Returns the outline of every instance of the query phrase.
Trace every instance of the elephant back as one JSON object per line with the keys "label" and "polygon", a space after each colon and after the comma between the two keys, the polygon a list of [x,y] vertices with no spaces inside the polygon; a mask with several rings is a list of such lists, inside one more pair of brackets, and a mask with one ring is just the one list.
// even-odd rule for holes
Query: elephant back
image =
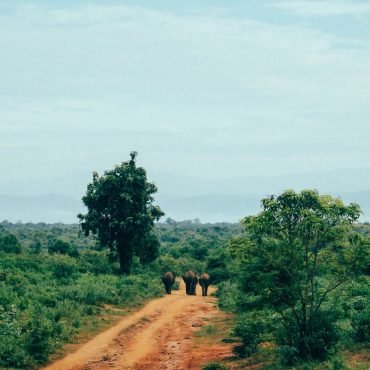
{"label": "elephant back", "polygon": [[210,281],[210,275],[207,273],[203,273],[199,278],[199,283],[209,283]]}
{"label": "elephant back", "polygon": [[197,277],[195,273],[193,271],[189,270],[185,272],[182,276],[182,277],[185,283],[186,282],[191,281],[196,279]]}
{"label": "elephant back", "polygon": [[162,280],[165,284],[165,282],[169,282],[174,283],[175,279],[175,274],[173,272],[169,271],[165,272],[162,276]]}

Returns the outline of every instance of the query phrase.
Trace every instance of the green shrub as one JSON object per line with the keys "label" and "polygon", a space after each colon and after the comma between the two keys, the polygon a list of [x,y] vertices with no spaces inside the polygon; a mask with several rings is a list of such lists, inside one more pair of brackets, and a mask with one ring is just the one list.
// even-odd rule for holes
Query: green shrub
{"label": "green shrub", "polygon": [[362,296],[358,296],[357,298],[356,296],[353,302],[353,306],[354,310],[359,311],[361,311],[365,309],[370,303],[370,302],[367,298]]}
{"label": "green shrub", "polygon": [[212,254],[208,257],[207,262],[206,270],[210,275],[213,283],[218,283],[222,281],[226,281],[229,277],[229,272],[226,266],[227,257],[225,253],[223,248],[220,248],[212,252]]}
{"label": "green shrub", "polygon": [[0,238],[0,251],[2,251],[6,253],[9,253],[20,254],[22,250],[21,244],[19,242],[16,236],[12,234],[6,233],[5,235],[1,235]]}
{"label": "green shrub", "polygon": [[297,348],[289,346],[280,346],[278,350],[280,364],[285,368],[293,365],[298,361],[299,355]]}
{"label": "green shrub", "polygon": [[23,346],[24,336],[20,322],[19,314],[14,305],[6,312],[2,306],[0,306],[0,368],[31,368],[31,359]]}
{"label": "green shrub", "polygon": [[206,269],[206,263],[203,261],[196,260],[192,258],[186,257],[181,257],[177,260],[179,271],[179,276],[186,271],[191,270],[192,270],[197,273],[200,274]]}
{"label": "green shrub", "polygon": [[352,319],[351,324],[354,330],[354,339],[358,342],[363,343],[370,342],[370,309],[368,306],[367,308],[357,312],[354,314]]}
{"label": "green shrub", "polygon": [[53,348],[52,341],[53,334],[53,330],[52,323],[41,315],[40,313],[32,316],[25,328],[26,336],[25,343],[25,347],[28,353],[33,359],[37,363],[41,364],[47,361],[48,357],[51,352]]}
{"label": "green shrub", "polygon": [[228,368],[224,365],[218,362],[210,362],[202,366],[202,370],[227,370]]}
{"label": "green shrub", "polygon": [[53,254],[54,253],[58,253],[64,255],[68,255],[72,257],[77,257],[79,256],[79,252],[77,248],[69,243],[59,239],[57,239],[51,243],[48,247],[48,249],[49,253]]}
{"label": "green shrub", "polygon": [[241,293],[238,287],[237,283],[233,283],[229,281],[226,281],[219,284],[217,294],[218,298],[218,304],[222,310],[230,312],[235,312],[238,307],[238,303],[240,299]]}
{"label": "green shrub", "polygon": [[150,265],[151,270],[157,272],[159,276],[160,275],[168,271],[173,271],[177,276],[181,276],[181,272],[178,266],[177,260],[174,258],[170,256],[166,255],[163,256],[161,256],[155,261]]}
{"label": "green shrub", "polygon": [[337,312],[333,311],[319,311],[313,318],[308,332],[304,333],[302,328],[297,326],[297,322],[292,319],[286,318],[284,322],[277,329],[277,342],[282,345],[296,348],[298,351],[299,357],[304,359],[306,353],[310,353],[308,359],[325,359],[330,351],[339,340],[336,324],[337,318]]}
{"label": "green shrub", "polygon": [[90,272],[94,274],[111,274],[113,271],[112,264],[109,260],[109,254],[105,251],[86,250],[81,253],[80,257],[79,268],[81,272]]}
{"label": "green shrub", "polygon": [[348,370],[348,368],[345,363],[342,357],[339,356],[335,356],[331,361],[331,370]]}
{"label": "green shrub", "polygon": [[74,260],[68,260],[66,257],[57,255],[53,260],[51,266],[51,271],[52,271],[55,278],[59,280],[69,279],[74,277],[77,271],[77,266]]}
{"label": "green shrub", "polygon": [[261,316],[265,313],[261,312],[253,312],[253,311],[239,316],[236,325],[233,330],[233,334],[240,339],[241,345],[235,347],[234,350],[240,357],[247,357],[257,352],[258,352],[258,344],[261,343],[268,328],[268,323],[265,317]]}
{"label": "green shrub", "polygon": [[42,246],[40,241],[38,240],[37,240],[33,242],[32,243],[29,248],[32,253],[39,254],[41,252]]}
{"label": "green shrub", "polygon": [[111,284],[107,283],[107,279],[100,279],[96,278],[94,281],[94,276],[83,275],[72,284],[68,286],[64,287],[59,296],[63,299],[75,302],[79,304],[96,305],[105,303],[114,304],[118,304],[120,300],[118,291],[114,287],[114,281],[111,282]]}
{"label": "green shrub", "polygon": [[86,308],[85,306],[84,313],[89,316],[90,316],[94,315],[95,311],[93,306],[89,305]]}

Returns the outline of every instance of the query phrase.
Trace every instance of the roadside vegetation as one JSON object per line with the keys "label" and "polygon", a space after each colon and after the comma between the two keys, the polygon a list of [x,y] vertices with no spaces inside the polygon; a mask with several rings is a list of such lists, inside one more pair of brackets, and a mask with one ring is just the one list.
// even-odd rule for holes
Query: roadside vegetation
{"label": "roadside vegetation", "polygon": [[[159,258],[144,266],[138,259],[134,259],[132,275],[121,276],[118,260],[92,237],[84,238],[78,225],[21,224],[1,223],[0,232],[0,368],[36,368],[45,363],[51,354],[59,351],[65,344],[77,341],[81,332],[95,330],[110,323],[103,319],[111,314],[107,305],[114,305],[127,311],[136,307],[152,297],[161,296],[164,292],[160,277],[162,272],[172,269],[179,275],[190,267],[197,272],[208,271],[214,278],[219,287],[219,305],[225,312],[232,312],[234,319],[228,317],[226,325],[221,322],[213,323],[202,335],[233,343],[239,363],[244,366],[263,363],[266,369],[273,367],[283,369],[282,358],[286,350],[289,361],[292,356],[286,346],[280,346],[273,335],[278,317],[264,307],[256,308],[256,296],[244,290],[248,262],[241,260],[244,255],[235,256],[236,244],[244,245],[248,234],[239,224],[202,224],[198,220],[177,222],[168,218],[166,222],[156,224],[154,231],[160,241]],[[308,361],[299,359],[295,350],[291,350],[296,363],[285,368],[301,368],[332,369],[334,365],[344,369],[345,364],[352,363],[354,369],[366,369],[370,344],[369,296],[369,266],[367,262],[354,280],[347,283],[324,305],[335,308],[335,342],[326,355],[325,359]],[[370,225],[357,223],[355,227],[365,239],[369,236]],[[227,362],[221,366],[228,366]]]}
{"label": "roadside vegetation", "polygon": [[[320,195],[314,191],[305,191],[298,193],[287,191],[280,195],[262,200],[262,210],[258,215],[245,218],[242,222],[245,230],[244,235],[230,240],[227,249],[228,260],[227,267],[230,278],[219,286],[219,303],[221,308],[236,315],[235,324],[231,334],[236,342],[234,351],[241,358],[246,358],[244,365],[264,364],[265,369],[340,369],[353,368],[364,369],[369,367],[370,321],[370,255],[369,224],[357,224],[361,209],[355,204],[345,205],[340,200]],[[362,358],[357,365],[351,361],[351,354],[362,353]]]}
{"label": "roadside vegetation", "polygon": [[[83,250],[73,256],[43,249],[37,253],[25,248],[18,253],[19,242],[14,247],[14,253],[9,250],[0,252],[0,368],[9,368],[32,369],[46,362],[50,355],[67,343],[75,341],[80,331],[96,329],[105,323],[97,319],[108,312],[104,307],[108,304],[129,309],[140,305],[149,298],[162,295],[162,287],[156,274],[140,274],[125,276],[116,275],[109,262],[109,258],[106,252],[91,250]],[[2,239],[12,235],[3,230],[1,230]]]}
{"label": "roadside vegetation", "polygon": [[216,277],[224,277],[226,272],[224,263],[220,257],[224,252],[224,247],[230,237],[241,234],[241,227],[236,224],[201,224],[198,220],[177,222],[170,219],[163,223],[156,224],[154,231],[160,241],[159,257],[149,263],[142,263],[138,257],[134,258],[131,275],[121,275],[118,257],[108,249],[103,248],[93,236],[85,237],[79,225],[45,224],[0,223],[0,368],[33,369],[45,364],[52,354],[59,351],[65,344],[76,342],[83,331],[96,331],[110,323],[104,319],[112,314],[108,308],[112,305],[127,311],[139,306],[149,299],[163,295],[164,290],[160,277],[163,272],[173,269],[178,275],[190,268],[199,273],[208,269]]}
{"label": "roadside vegetation", "polygon": [[[83,199],[88,213],[79,216],[81,225],[9,223],[5,221],[0,224],[0,368],[29,369],[38,368],[67,343],[75,342],[83,331],[93,332],[108,324],[112,306],[127,311],[140,305],[149,299],[163,295],[164,291],[160,278],[162,273],[172,270],[178,277],[189,268],[198,274],[207,271],[218,288],[218,301],[221,309],[232,314],[227,316],[227,328],[218,323],[228,343],[232,342],[239,366],[259,366],[266,369],[369,369],[370,347],[370,224],[359,224],[360,208],[354,204],[346,205],[340,200],[309,190],[298,193],[290,191],[261,200],[261,213],[246,218],[239,224],[202,224],[198,219],[178,222],[169,218],[163,223],[155,223],[164,213],[153,204],[156,187],[147,181],[145,169],[136,166],[136,153],[132,152],[130,160],[99,176],[95,174]],[[215,326],[211,323],[200,335],[217,336]],[[228,363],[208,363],[206,369],[227,369]]]}

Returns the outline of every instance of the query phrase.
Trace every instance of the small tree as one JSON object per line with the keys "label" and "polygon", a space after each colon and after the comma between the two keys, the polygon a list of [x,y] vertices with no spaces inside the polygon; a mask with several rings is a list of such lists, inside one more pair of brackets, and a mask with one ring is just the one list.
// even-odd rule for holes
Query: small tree
{"label": "small tree", "polygon": [[79,252],[77,248],[69,243],[65,241],[59,239],[55,239],[57,240],[54,240],[49,244],[48,249],[49,253],[53,254],[54,253],[58,253],[64,255],[68,255],[72,257],[77,257],[79,256]]}
{"label": "small tree", "polygon": [[7,232],[3,232],[1,228],[0,230],[0,251],[5,251],[3,252],[9,253],[20,254],[22,251],[22,247],[18,240],[16,236],[12,234]]}
{"label": "small tree", "polygon": [[280,343],[297,349],[301,358],[314,358],[324,357],[328,348],[336,342],[335,321],[335,311],[333,306],[328,305],[328,299],[331,293],[347,283],[360,267],[365,250],[361,237],[353,231],[352,225],[360,216],[360,208],[357,204],[344,205],[342,201],[328,196],[320,196],[316,191],[306,190],[299,193],[287,191],[277,197],[272,196],[262,200],[262,211],[258,215],[245,218],[242,222],[247,232],[247,237],[235,239],[230,246],[230,250],[239,262],[242,291],[255,295],[254,304],[258,309],[265,308],[274,310],[280,317]]}
{"label": "small tree", "polygon": [[155,185],[147,181],[146,172],[142,167],[137,167],[135,161],[137,153],[132,151],[130,160],[125,162],[100,176],[96,173],[93,174],[93,181],[88,185],[86,194],[82,199],[89,212],[85,215],[78,215],[83,229],[87,236],[91,232],[97,235],[101,244],[116,251],[119,259],[121,272],[126,274],[130,273],[132,262],[135,254],[145,262],[149,262],[157,256],[158,242],[151,232],[155,221],[159,219],[164,214],[159,207],[153,205],[153,195],[157,190]]}

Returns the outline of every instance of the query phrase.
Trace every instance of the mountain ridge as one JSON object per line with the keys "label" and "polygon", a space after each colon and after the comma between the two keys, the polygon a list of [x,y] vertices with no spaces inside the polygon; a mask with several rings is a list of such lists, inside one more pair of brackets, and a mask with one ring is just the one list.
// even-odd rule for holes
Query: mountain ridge
{"label": "mountain ridge", "polygon": [[[160,205],[166,214],[165,217],[170,217],[176,220],[191,220],[197,218],[204,222],[237,222],[245,216],[256,213],[260,211],[260,200],[267,195],[255,194],[250,195],[216,194],[212,194],[195,196],[165,195],[158,194],[155,203]],[[0,221],[5,220],[12,222],[22,221],[23,222],[72,223],[78,222],[77,218],[77,214],[86,211],[81,200],[60,194],[48,194],[34,196],[0,195]],[[358,203],[361,207],[363,211],[362,221],[366,221],[370,220],[370,190],[348,193],[342,193],[339,197],[347,203],[351,202]],[[331,194],[334,196],[339,196],[339,194]]]}

